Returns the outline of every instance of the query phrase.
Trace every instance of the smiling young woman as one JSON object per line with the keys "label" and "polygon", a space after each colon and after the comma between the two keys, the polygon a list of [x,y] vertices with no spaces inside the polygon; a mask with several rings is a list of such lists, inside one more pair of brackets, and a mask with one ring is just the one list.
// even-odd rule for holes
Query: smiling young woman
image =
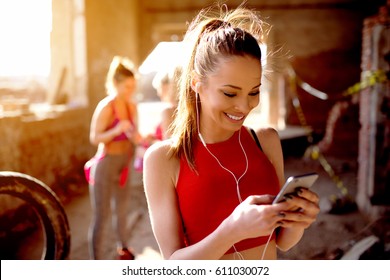
{"label": "smiling young woman", "polygon": [[[250,111],[258,105],[262,74],[260,42],[262,35],[262,21],[255,12],[241,6],[234,10],[218,9],[216,14],[213,10],[202,10],[190,25],[184,41],[190,48],[187,67],[183,67],[179,97],[179,102],[171,139],[156,143],[147,150],[144,160],[144,184],[153,231],[164,259],[277,259],[277,248],[286,250],[298,243],[305,229],[314,221],[319,211],[317,194],[305,190],[283,202],[272,206],[272,201],[284,182],[283,159],[281,145],[277,132],[271,128],[260,130],[255,134],[243,124]],[[301,208],[299,212],[289,210]]]}

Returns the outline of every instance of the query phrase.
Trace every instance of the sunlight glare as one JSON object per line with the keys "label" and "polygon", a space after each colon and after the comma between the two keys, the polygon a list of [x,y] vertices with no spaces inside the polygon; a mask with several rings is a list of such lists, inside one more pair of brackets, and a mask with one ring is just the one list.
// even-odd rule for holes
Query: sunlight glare
{"label": "sunlight glare", "polygon": [[48,76],[50,69],[50,52],[51,12],[51,0],[40,0],[36,1],[26,0],[0,0],[0,76]]}

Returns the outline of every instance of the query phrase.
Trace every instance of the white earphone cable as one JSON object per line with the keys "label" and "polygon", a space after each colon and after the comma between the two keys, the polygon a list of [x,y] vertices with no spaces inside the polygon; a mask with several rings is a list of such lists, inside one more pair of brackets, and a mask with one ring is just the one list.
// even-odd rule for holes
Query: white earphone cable
{"label": "white earphone cable", "polygon": [[247,155],[241,141],[241,130],[239,130],[239,143],[245,158],[246,163],[246,167],[244,172],[242,174],[237,180],[237,178],[233,172],[224,166],[222,164],[219,160],[208,148],[200,132],[199,125],[199,121],[198,100],[198,93],[196,93],[196,102],[197,124],[198,134],[201,141],[204,146],[208,152],[217,162],[220,166],[222,168],[226,171],[230,173],[233,177],[236,183],[236,190],[238,199],[240,203],[242,202],[242,198],[240,193],[239,184],[240,180],[244,177],[247,172],[249,164]]}
{"label": "white earphone cable", "polygon": [[262,255],[261,260],[264,260],[265,254],[269,244],[274,232],[275,228],[273,228],[265,245],[263,251]]}

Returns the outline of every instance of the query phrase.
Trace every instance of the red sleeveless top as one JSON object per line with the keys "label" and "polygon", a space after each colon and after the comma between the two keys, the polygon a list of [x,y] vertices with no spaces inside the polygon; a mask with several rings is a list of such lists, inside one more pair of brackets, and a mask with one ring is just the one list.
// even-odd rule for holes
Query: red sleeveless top
{"label": "red sleeveless top", "polygon": [[[195,142],[194,151],[195,164],[198,174],[189,167],[184,156],[180,160],[180,172],[176,189],[186,237],[186,241],[189,245],[197,243],[208,235],[218,227],[224,219],[228,217],[239,203],[237,192],[236,183],[232,175],[221,167],[216,160],[206,149],[199,140]],[[258,195],[267,194],[276,195],[280,188],[276,171],[271,163],[255,142],[245,127],[241,127],[241,142],[248,158],[248,169],[246,175],[240,179],[239,186],[242,201],[250,195]],[[223,142],[207,145],[210,151],[216,156],[223,166],[232,171],[237,179],[244,173],[246,166],[245,157],[240,146],[237,131],[231,138]],[[243,240],[235,244],[236,250],[241,251],[262,245],[267,242],[269,235],[256,238]],[[226,253],[234,253],[233,246]]]}

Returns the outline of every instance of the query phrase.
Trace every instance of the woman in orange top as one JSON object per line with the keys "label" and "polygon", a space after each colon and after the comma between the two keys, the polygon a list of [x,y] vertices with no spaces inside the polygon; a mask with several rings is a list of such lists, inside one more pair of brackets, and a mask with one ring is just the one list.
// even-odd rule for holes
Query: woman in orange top
{"label": "woman in orange top", "polygon": [[117,56],[112,61],[107,76],[106,84],[107,96],[99,102],[92,117],[90,133],[90,142],[99,147],[96,156],[99,160],[91,170],[90,193],[93,214],[89,233],[90,255],[91,259],[103,259],[104,255],[107,229],[112,211],[112,220],[117,238],[118,259],[134,259],[134,255],[127,247],[127,223],[129,191],[129,164],[134,152],[134,148],[141,138],[137,129],[137,112],[136,105],[132,100],[136,87],[135,70],[131,63],[128,59]]}

